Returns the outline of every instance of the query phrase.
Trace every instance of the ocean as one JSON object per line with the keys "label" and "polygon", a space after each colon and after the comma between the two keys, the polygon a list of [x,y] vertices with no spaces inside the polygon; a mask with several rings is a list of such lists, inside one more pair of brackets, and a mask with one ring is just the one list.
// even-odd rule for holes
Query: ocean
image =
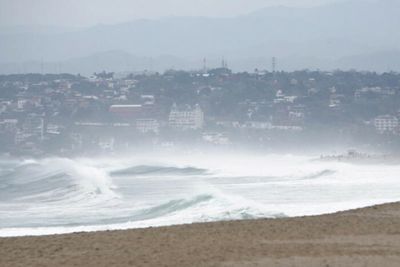
{"label": "ocean", "polygon": [[286,217],[323,214],[400,200],[400,166],[379,164],[357,165],[341,162],[321,162],[312,157],[288,155],[206,154],[199,153],[195,155],[135,155],[131,156],[87,158],[0,159],[0,237],[56,234],[89,231],[140,228],[213,221]]}

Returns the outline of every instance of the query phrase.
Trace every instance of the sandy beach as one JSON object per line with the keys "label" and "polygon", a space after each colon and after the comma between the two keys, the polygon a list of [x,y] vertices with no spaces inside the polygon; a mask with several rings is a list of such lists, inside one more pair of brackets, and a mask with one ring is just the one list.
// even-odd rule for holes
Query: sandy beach
{"label": "sandy beach", "polygon": [[400,203],[393,203],[361,209],[320,216],[308,217],[208,223],[132,230],[73,234],[37,237],[0,238],[0,267],[31,266],[162,266],[325,266],[400,266]]}

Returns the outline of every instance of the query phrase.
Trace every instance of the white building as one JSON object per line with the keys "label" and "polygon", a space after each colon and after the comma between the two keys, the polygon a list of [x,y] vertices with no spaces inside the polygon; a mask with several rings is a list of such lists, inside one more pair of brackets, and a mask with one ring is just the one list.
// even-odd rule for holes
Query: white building
{"label": "white building", "polygon": [[182,108],[178,108],[176,104],[174,104],[169,115],[169,125],[174,128],[182,130],[193,129],[202,129],[204,122],[204,114],[199,105],[197,105],[193,108],[189,106],[186,106]]}
{"label": "white building", "polygon": [[396,92],[395,91],[393,88],[389,88],[373,87],[366,87],[358,89],[357,89],[354,94],[355,100],[361,100],[362,98],[372,94],[375,95],[382,97],[389,97],[394,96]]}
{"label": "white building", "polygon": [[8,107],[9,106],[11,105],[11,101],[4,101],[0,102],[0,114],[6,111]]}
{"label": "white building", "polygon": [[154,105],[155,103],[155,99],[154,95],[141,95],[141,99],[144,105]]}
{"label": "white building", "polygon": [[19,110],[23,110],[25,106],[28,102],[28,100],[24,99],[19,99],[17,102],[17,107]]}
{"label": "white building", "polygon": [[48,125],[47,123],[46,132],[47,134],[58,135],[62,134],[61,133],[61,130],[62,126],[55,124],[53,124],[49,123]]}
{"label": "white building", "polygon": [[345,100],[345,96],[344,95],[332,94],[330,97],[329,106],[330,108],[334,108],[339,107],[342,105],[343,100]]}
{"label": "white building", "polygon": [[4,120],[0,122],[0,128],[9,131],[15,131],[17,129],[18,121],[17,119],[4,119]]}
{"label": "white building", "polygon": [[246,121],[242,126],[242,128],[247,128],[251,129],[264,130],[272,129],[272,127],[273,127],[271,122],[261,121]]}
{"label": "white building", "polygon": [[36,136],[42,140],[43,140],[44,136],[45,127],[44,126],[44,120],[41,116],[34,114],[30,114],[25,120],[22,126],[23,133],[27,135],[34,136]]}
{"label": "white building", "polygon": [[202,136],[202,138],[205,142],[217,145],[227,145],[231,144],[231,143],[228,137],[223,133],[204,133]]}
{"label": "white building", "polygon": [[373,123],[377,131],[382,134],[385,133],[389,132],[393,133],[395,130],[399,125],[399,121],[395,116],[389,115],[383,115],[376,117],[373,121]]}
{"label": "white building", "polygon": [[151,132],[155,133],[159,133],[159,126],[160,126],[158,121],[154,119],[139,119],[137,120],[136,121],[136,128],[139,132],[143,133],[147,133]]}

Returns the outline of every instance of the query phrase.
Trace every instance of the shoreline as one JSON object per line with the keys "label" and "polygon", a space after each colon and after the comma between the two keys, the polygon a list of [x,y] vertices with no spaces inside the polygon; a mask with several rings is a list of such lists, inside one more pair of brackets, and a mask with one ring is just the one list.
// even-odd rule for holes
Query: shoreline
{"label": "shoreline", "polygon": [[213,222],[124,230],[120,230],[40,236],[20,237],[0,237],[0,266],[168,266],[370,266],[400,266],[400,202],[322,215],[302,217]]}
{"label": "shoreline", "polygon": [[[106,232],[141,230],[185,226],[204,224],[211,224],[225,222],[245,222],[269,220],[290,219],[314,217],[324,216],[361,210],[372,207],[400,203],[400,201],[393,202],[384,202],[376,204],[366,205],[360,207],[347,209],[348,210],[340,210],[324,213],[288,216],[283,214],[278,216],[252,218],[240,219],[235,219],[215,220],[205,221],[185,222],[174,224],[161,224],[134,226],[128,226],[129,223],[106,224],[73,226],[47,226],[30,228],[20,227],[16,227],[0,228],[0,230],[10,230],[9,234],[0,234],[0,239],[5,238],[16,238],[39,237],[46,237],[76,234],[90,234]],[[29,234],[21,234],[21,230],[28,231],[33,231]],[[65,230],[58,230],[63,228]]]}

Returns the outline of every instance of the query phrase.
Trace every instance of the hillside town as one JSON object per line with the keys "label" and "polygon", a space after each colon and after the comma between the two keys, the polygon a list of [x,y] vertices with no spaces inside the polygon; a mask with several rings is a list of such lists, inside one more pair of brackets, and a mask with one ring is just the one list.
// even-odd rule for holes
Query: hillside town
{"label": "hillside town", "polygon": [[67,74],[20,74],[0,76],[0,153],[10,155],[83,155],[93,153],[111,153],[140,150],[171,149],[178,146],[189,147],[223,147],[232,148],[245,147],[261,149],[266,151],[315,148],[323,146],[344,146],[368,149],[395,150],[400,147],[400,74],[347,71],[323,72],[316,71],[272,72],[257,70],[251,73],[234,73],[224,65],[220,68],[197,71],[182,71],[170,70],[163,73],[144,72],[140,73],[118,74],[104,72],[96,73],[89,77]]}

